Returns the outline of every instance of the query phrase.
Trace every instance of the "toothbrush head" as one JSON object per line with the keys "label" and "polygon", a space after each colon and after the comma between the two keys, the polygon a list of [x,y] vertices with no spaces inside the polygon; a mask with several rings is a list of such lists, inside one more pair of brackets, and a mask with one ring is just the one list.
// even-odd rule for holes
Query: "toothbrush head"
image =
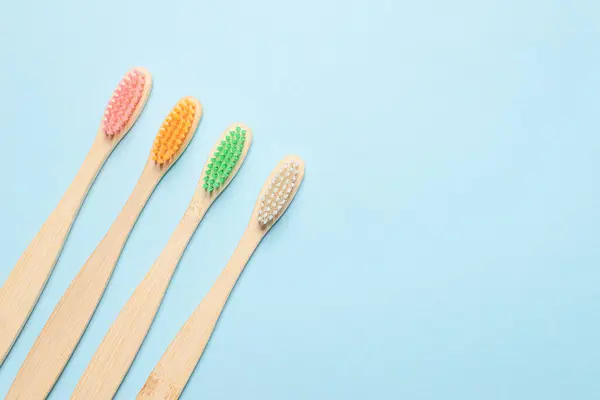
{"label": "toothbrush head", "polygon": [[210,194],[214,193],[217,195],[226,187],[236,174],[244,161],[252,141],[252,132],[245,124],[233,124],[224,132],[220,140],[215,147],[212,154],[204,168],[203,179],[203,189]]}
{"label": "toothbrush head", "polygon": [[264,230],[268,230],[281,216],[286,210],[295,196],[303,179],[305,170],[304,163],[298,156],[288,156],[280,162],[264,185],[255,208],[255,213],[258,225]]}
{"label": "toothbrush head", "polygon": [[199,101],[192,97],[184,97],[174,107],[164,121],[155,139],[150,156],[153,161],[158,165],[162,167],[169,166],[175,162],[185,149],[194,135],[202,114],[202,107]]}
{"label": "toothbrush head", "polygon": [[115,136],[125,134],[135,122],[144,107],[149,95],[152,84],[152,79],[150,73],[142,68],[134,68],[128,72],[118,85],[113,94],[105,110],[103,120],[101,125],[101,129],[106,136],[111,138]]}

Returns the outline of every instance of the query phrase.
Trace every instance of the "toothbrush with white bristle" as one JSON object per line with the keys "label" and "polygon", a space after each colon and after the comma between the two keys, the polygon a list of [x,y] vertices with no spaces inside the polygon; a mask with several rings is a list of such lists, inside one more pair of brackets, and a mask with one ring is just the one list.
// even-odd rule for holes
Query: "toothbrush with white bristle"
{"label": "toothbrush with white bristle", "polygon": [[212,287],[176,336],[148,378],[137,399],[155,399],[174,400],[179,398],[195,367],[201,357],[232,290],[251,256],[261,241],[286,210],[295,196],[304,176],[304,162],[297,156],[288,156],[281,161],[263,187],[253,212],[253,216],[241,240],[229,261]]}

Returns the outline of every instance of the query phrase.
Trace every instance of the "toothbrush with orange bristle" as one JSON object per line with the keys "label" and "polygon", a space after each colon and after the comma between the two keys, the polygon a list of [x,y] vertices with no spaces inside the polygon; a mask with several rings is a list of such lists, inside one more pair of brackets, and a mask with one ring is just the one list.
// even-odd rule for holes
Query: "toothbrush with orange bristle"
{"label": "toothbrush with orange bristle", "polygon": [[23,399],[34,400],[46,398],[70,358],[95,311],[129,235],[142,210],[159,182],[180,156],[194,136],[202,114],[202,106],[194,97],[186,97],[179,101],[164,121],[157,135],[148,161],[133,191],[116,220],[72,282],[55,308],[22,365],[5,399]]}
{"label": "toothbrush with orange bristle", "polygon": [[72,395],[70,400],[105,399],[112,399],[131,365],[149,330],[180,259],[192,236],[209,208],[230,183],[241,167],[252,142],[252,131],[243,124],[234,124],[227,129],[215,146],[203,170],[202,176],[195,193],[181,221],[165,247],[145,277],[135,290],[106,335],[86,369]]}
{"label": "toothbrush with orange bristle", "polygon": [[134,68],[128,72],[118,85],[107,106],[93,145],[79,171],[61,200],[23,254],[0,289],[0,365],[1,365],[21,331],[36,303],[57,261],[75,218],[94,180],[112,151],[137,120],[147,101],[152,87],[152,79],[150,73],[142,68]]}
{"label": "toothbrush with orange bristle", "polygon": [[304,164],[299,157],[288,156],[279,163],[263,187],[253,211],[251,220],[242,238],[229,261],[212,287],[171,343],[150,375],[137,397],[138,400],[149,399],[175,400],[179,398],[196,365],[200,359],[232,290],[251,256],[261,241],[286,210],[295,196],[304,176]]}

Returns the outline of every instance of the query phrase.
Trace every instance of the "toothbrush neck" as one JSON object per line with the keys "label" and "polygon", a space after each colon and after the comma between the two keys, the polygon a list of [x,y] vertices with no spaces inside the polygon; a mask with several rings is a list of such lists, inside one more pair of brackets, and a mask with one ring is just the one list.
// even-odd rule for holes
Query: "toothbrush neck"
{"label": "toothbrush neck", "polygon": [[249,226],[232,255],[227,265],[227,266],[234,270],[237,275],[241,274],[247,263],[262,239],[263,235],[257,235],[254,227]]}
{"label": "toothbrush neck", "polygon": [[180,222],[173,233],[167,245],[159,257],[162,265],[170,268],[176,265],[184,252],[208,208],[210,203],[202,200],[202,196],[195,194]]}
{"label": "toothbrush neck", "polygon": [[64,217],[71,216],[74,218],[96,177],[115,146],[102,135],[104,134],[98,134],[91,148],[71,184],[63,196],[58,210],[59,214]]}
{"label": "toothbrush neck", "polygon": [[120,247],[123,247],[140,214],[161,178],[160,176],[156,175],[152,169],[148,167],[149,163],[142,174],[134,189],[111,228],[107,236],[113,232],[113,239],[116,240]]}

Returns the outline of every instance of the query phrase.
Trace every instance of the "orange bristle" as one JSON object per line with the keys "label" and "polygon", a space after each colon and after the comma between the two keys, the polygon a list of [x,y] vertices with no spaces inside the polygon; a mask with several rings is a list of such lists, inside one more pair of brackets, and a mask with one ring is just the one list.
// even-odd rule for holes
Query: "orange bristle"
{"label": "orange bristle", "polygon": [[179,101],[176,106],[172,109],[170,113],[165,119],[156,137],[151,153],[151,157],[157,164],[162,165],[172,160],[177,154],[189,133],[194,121],[196,110],[196,104],[191,100],[186,98]]}

